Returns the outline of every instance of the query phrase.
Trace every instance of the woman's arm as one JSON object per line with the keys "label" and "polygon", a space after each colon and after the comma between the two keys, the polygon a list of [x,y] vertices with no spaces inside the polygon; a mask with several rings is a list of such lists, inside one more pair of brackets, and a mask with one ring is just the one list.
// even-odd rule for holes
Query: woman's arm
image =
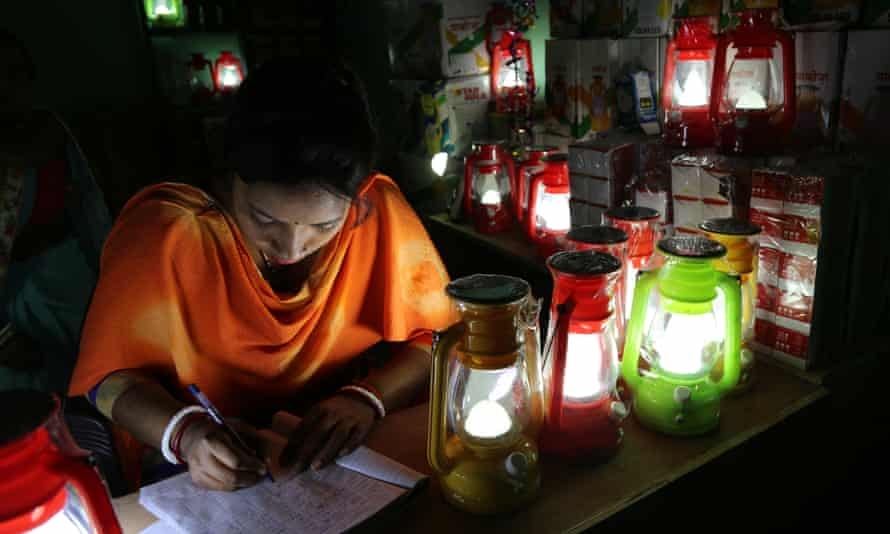
{"label": "woman's arm", "polygon": [[[337,457],[350,453],[365,440],[378,414],[374,403],[362,396],[346,391],[342,391],[312,407],[290,437],[288,445],[282,454],[281,463],[285,465],[294,465],[299,472],[310,466],[314,469],[323,468]],[[430,368],[430,352],[421,344],[404,343],[396,349],[395,353],[385,365],[372,371],[362,381],[373,389],[382,402],[386,412],[397,410],[406,406],[421,395],[428,384]]]}
{"label": "woman's arm", "polygon": [[[98,387],[95,398],[97,409],[140,441],[161,450],[166,427],[174,416],[186,406],[169,394],[165,388],[146,373],[136,370],[122,370],[109,375]],[[231,490],[255,484],[265,473],[265,465],[252,454],[234,443],[227,433],[207,417],[200,417],[193,421],[185,428],[179,449],[182,457],[188,465],[191,476],[196,484],[213,490]]]}

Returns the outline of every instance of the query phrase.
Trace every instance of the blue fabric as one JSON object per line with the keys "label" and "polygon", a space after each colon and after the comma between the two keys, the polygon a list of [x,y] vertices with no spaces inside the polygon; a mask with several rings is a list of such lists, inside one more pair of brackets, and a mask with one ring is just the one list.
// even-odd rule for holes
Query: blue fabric
{"label": "blue fabric", "polygon": [[[67,394],[67,389],[77,356],[81,329],[97,279],[101,249],[112,222],[102,194],[76,142],[70,135],[67,149],[70,191],[66,198],[66,216],[71,229],[66,239],[40,254],[25,261],[10,264],[0,303],[7,318],[18,332],[28,336],[38,344],[44,358],[43,368],[26,372],[0,367],[0,390],[15,387],[27,387]],[[32,170],[27,176],[26,182],[32,191],[30,199],[23,202],[22,215],[30,216],[36,194],[36,173]],[[27,219],[21,219],[21,228]]]}

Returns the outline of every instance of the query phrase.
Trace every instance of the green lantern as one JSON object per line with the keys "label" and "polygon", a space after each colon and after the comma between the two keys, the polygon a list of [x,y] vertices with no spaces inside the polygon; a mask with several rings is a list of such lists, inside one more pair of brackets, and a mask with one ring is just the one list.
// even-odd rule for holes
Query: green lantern
{"label": "green lantern", "polygon": [[145,0],[144,2],[146,13],[150,26],[155,27],[184,27],[186,19],[182,0]]}
{"label": "green lantern", "polygon": [[[630,319],[627,328],[621,373],[633,396],[633,411],[642,424],[666,434],[687,436],[704,434],[719,425],[720,399],[735,386],[739,378],[741,315],[740,284],[738,278],[716,271],[712,261],[724,256],[727,250],[722,244],[699,236],[665,238],[658,243],[658,249],[667,258],[662,268],[644,273],[637,282]],[[722,358],[722,373],[716,377],[715,366]]]}

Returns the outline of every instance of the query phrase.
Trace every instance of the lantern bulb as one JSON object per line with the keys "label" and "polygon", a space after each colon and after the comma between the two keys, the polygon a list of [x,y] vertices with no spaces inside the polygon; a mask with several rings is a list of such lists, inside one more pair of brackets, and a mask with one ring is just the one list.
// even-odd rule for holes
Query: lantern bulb
{"label": "lantern bulb", "polygon": [[704,81],[696,69],[692,69],[687,77],[683,86],[679,90],[677,100],[680,106],[691,107],[703,106],[708,103],[707,92]]}
{"label": "lantern bulb", "polygon": [[448,154],[445,152],[439,152],[432,157],[431,163],[431,167],[434,173],[439,176],[444,176],[447,168],[448,160]]}
{"label": "lantern bulb", "polygon": [[498,403],[494,401],[485,399],[474,405],[470,411],[465,424],[466,431],[471,435],[478,438],[488,439],[500,437],[508,432],[512,426],[510,417],[506,410]]}
{"label": "lantern bulb", "polygon": [[[610,390],[610,385],[602,382],[601,377],[603,373],[603,365],[610,362],[603,362],[602,335],[569,333],[568,337],[563,387],[563,395],[572,399],[585,400],[602,396]],[[618,373],[613,369],[614,374]]]}
{"label": "lantern bulb", "polygon": [[755,110],[763,110],[767,109],[767,103],[763,96],[758,92],[754,90],[748,90],[740,96],[736,103],[736,109]]}
{"label": "lantern bulb", "polygon": [[537,209],[537,222],[539,227],[549,231],[567,231],[571,228],[570,205],[570,196],[567,194],[551,194],[543,193]]}
{"label": "lantern bulb", "polygon": [[240,79],[237,73],[233,67],[226,67],[223,72],[222,85],[226,87],[235,87],[240,83]]}
{"label": "lantern bulb", "polygon": [[499,191],[493,190],[487,190],[483,195],[481,201],[482,205],[492,206],[496,206],[500,205],[501,201],[501,196]]}
{"label": "lantern bulb", "polygon": [[658,365],[666,372],[678,375],[696,375],[706,371],[705,367],[709,362],[714,363],[720,349],[720,343],[714,341],[719,338],[714,315],[710,313],[692,315],[678,314],[671,314],[663,329],[653,341],[652,347],[657,354]]}

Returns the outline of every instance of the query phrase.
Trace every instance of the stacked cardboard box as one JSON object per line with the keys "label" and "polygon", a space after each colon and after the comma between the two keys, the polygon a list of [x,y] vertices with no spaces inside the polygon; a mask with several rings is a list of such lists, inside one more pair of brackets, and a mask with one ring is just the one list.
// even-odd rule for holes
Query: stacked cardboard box
{"label": "stacked cardboard box", "polygon": [[599,224],[603,214],[608,208],[622,204],[632,197],[631,185],[633,180],[637,155],[636,145],[623,136],[609,135],[598,139],[569,145],[569,166],[573,216],[572,225]]}
{"label": "stacked cardboard box", "polygon": [[832,146],[834,139],[834,133],[836,128],[840,87],[840,59],[842,34],[838,32],[798,32],[795,37],[797,110],[792,142],[795,147],[805,149]]}
{"label": "stacked cardboard box", "polygon": [[885,148],[890,147],[890,138],[887,134],[886,127],[890,118],[890,55],[886,52],[890,41],[890,30],[870,30],[868,31],[850,31],[848,35],[841,102],[839,137],[841,145],[875,145]]}
{"label": "stacked cardboard box", "polygon": [[800,368],[807,368],[809,364],[809,339],[811,330],[820,234],[821,210],[824,188],[824,178],[796,169],[785,171],[766,168],[755,170],[752,175],[751,220],[763,228],[760,240],[758,282],[758,301],[755,313],[755,345],[758,351]]}

